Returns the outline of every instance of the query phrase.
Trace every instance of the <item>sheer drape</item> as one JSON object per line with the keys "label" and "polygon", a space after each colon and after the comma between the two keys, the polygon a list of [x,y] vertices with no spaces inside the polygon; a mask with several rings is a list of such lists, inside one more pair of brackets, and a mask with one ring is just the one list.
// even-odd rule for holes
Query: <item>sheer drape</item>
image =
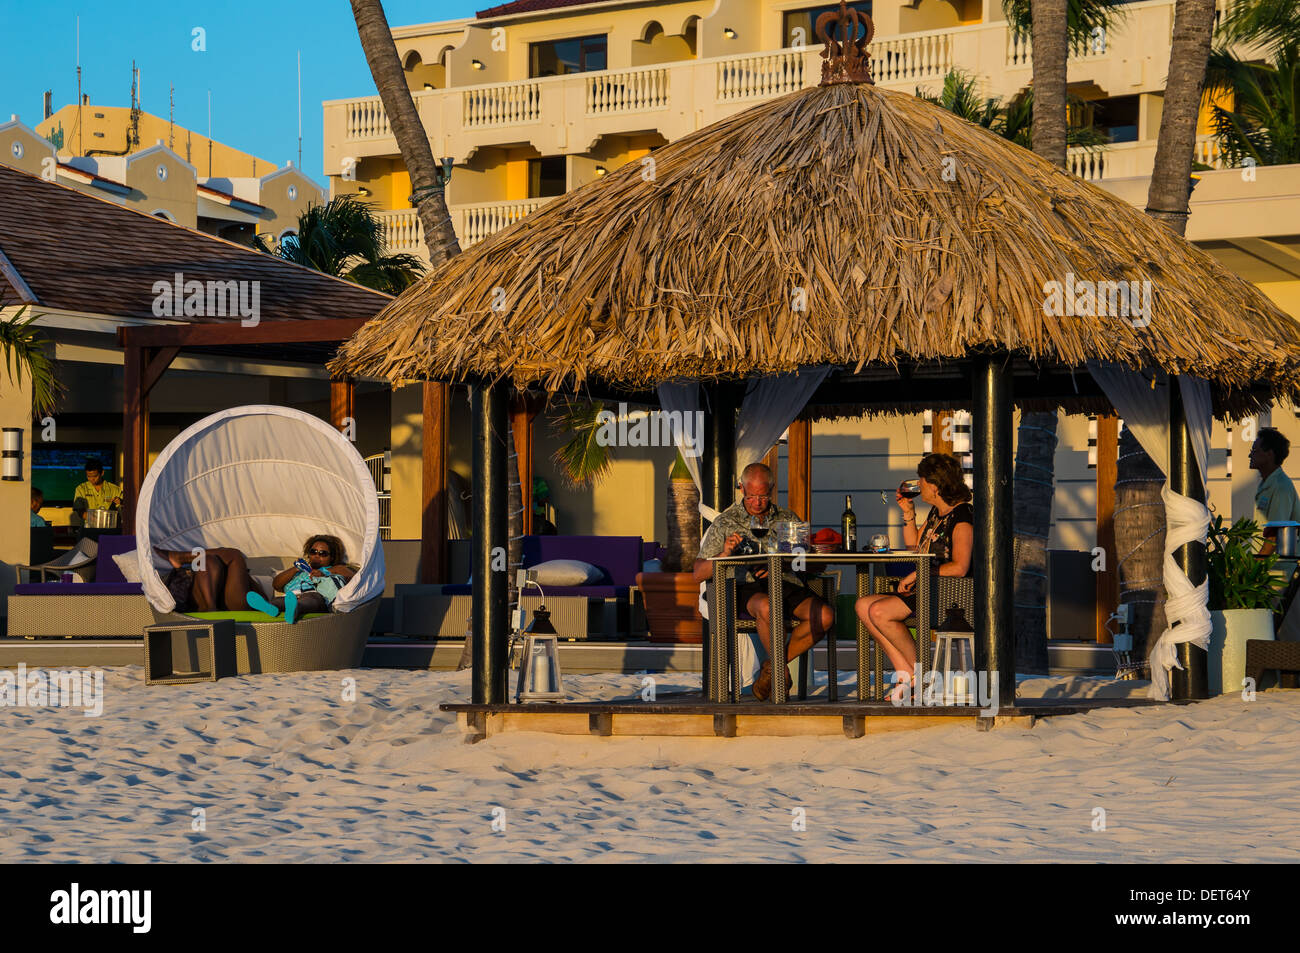
{"label": "sheer drape", "polygon": [[[1188,641],[1208,650],[1211,625],[1208,604],[1208,580],[1195,587],[1175,562],[1173,553],[1190,541],[1205,541],[1210,520],[1209,510],[1204,504],[1172,491],[1167,482],[1162,491],[1167,522],[1162,576],[1166,593],[1165,611],[1167,627],[1148,651],[1152,680],[1150,698],[1169,700],[1169,671],[1182,667],[1177,663],[1176,644]],[[1151,379],[1121,366],[1089,362],[1089,371],[1150,458],[1168,477],[1169,469],[1169,383],[1161,376],[1152,387]],[[1206,485],[1212,419],[1211,400],[1207,381],[1180,374],[1177,379],[1202,485]]]}

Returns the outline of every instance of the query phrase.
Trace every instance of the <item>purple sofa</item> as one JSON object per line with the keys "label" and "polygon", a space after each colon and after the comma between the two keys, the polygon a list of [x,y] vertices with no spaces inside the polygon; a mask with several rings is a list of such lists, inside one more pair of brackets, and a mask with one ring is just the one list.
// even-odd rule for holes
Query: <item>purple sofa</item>
{"label": "purple sofa", "polygon": [[74,583],[54,582],[17,584],[14,595],[70,595],[83,596],[126,595],[143,595],[142,584],[127,582],[112,557],[136,549],[136,537],[132,535],[104,535],[99,538],[95,567],[94,583]]}
{"label": "purple sofa", "polygon": [[[545,586],[547,596],[584,596],[594,599],[627,599],[630,587],[636,585],[636,575],[641,571],[644,546],[642,537],[562,536],[526,536],[523,540],[522,566],[529,568],[548,561],[562,559],[579,560],[594,565],[604,573],[604,579],[598,583],[577,587]],[[472,593],[472,584],[444,585],[441,589],[445,595],[467,595]]]}

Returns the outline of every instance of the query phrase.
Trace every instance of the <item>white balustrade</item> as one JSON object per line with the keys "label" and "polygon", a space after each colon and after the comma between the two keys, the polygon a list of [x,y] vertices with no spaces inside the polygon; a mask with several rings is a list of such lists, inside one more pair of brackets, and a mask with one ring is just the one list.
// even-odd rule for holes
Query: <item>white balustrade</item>
{"label": "white balustrade", "polygon": [[376,96],[348,101],[345,121],[347,140],[356,140],[386,137],[392,135],[391,129],[380,98]]}
{"label": "white balustrade", "polygon": [[1067,150],[1067,170],[1072,174],[1086,181],[1097,181],[1106,177],[1106,154],[1104,150],[1096,148],[1075,147]]}
{"label": "white balustrade", "polygon": [[386,245],[390,253],[408,253],[423,256],[427,253],[421,224],[416,209],[378,210],[375,215],[385,227]]}
{"label": "white balustrade", "polygon": [[805,51],[801,48],[768,53],[730,57],[716,64],[716,99],[720,102],[779,96],[811,85],[812,77],[805,73]]}
{"label": "white balustrade", "polygon": [[953,36],[951,32],[906,35],[877,41],[867,47],[872,59],[872,73],[877,82],[909,82],[943,77],[953,67],[952,56]]}
{"label": "white balustrade", "polygon": [[471,88],[462,91],[462,120],[465,128],[474,128],[530,122],[540,120],[541,89],[536,81],[524,81]]}
{"label": "white balustrade", "polygon": [[1214,169],[1221,169],[1231,167],[1224,156],[1216,137],[1208,136],[1198,136],[1194,148],[1194,162],[1209,166]]}
{"label": "white balustrade", "polygon": [[661,67],[590,74],[586,76],[586,111],[588,115],[596,115],[651,110],[668,107],[669,98],[668,69]]}
{"label": "white balustrade", "polygon": [[463,248],[471,246],[524,217],[549,201],[550,197],[504,202],[453,206],[452,213],[457,225],[458,237]]}
{"label": "white balustrade", "polygon": [[[1069,59],[1085,59],[1103,56],[1109,52],[1110,43],[1107,31],[1098,27],[1090,36],[1070,44],[1068,54]],[[1014,30],[1008,29],[1006,65],[1014,67],[1028,67],[1032,65],[1032,40],[1028,34],[1018,35]]]}

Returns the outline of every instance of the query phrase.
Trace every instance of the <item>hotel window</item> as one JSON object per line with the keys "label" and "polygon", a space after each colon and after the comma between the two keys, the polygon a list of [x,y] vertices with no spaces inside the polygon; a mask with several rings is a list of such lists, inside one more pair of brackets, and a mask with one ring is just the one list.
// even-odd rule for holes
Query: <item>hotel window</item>
{"label": "hotel window", "polygon": [[[798,46],[810,47],[821,43],[821,39],[815,33],[816,20],[824,13],[838,13],[840,4],[831,4],[783,12],[783,46],[787,48]],[[872,3],[868,2],[854,2],[853,7],[863,14],[871,15]],[[863,25],[859,30],[859,36],[866,29]]]}
{"label": "hotel window", "polygon": [[582,72],[603,70],[607,68],[607,41],[605,35],[593,35],[584,37],[530,44],[530,77],[533,78]]}
{"label": "hotel window", "polygon": [[1085,104],[1081,115],[1074,125],[1081,125],[1090,122],[1113,143],[1133,142],[1138,140],[1139,110],[1139,96],[1131,95],[1091,101]]}
{"label": "hotel window", "polygon": [[563,156],[529,159],[529,198],[551,197],[562,195],[566,192],[566,158]]}

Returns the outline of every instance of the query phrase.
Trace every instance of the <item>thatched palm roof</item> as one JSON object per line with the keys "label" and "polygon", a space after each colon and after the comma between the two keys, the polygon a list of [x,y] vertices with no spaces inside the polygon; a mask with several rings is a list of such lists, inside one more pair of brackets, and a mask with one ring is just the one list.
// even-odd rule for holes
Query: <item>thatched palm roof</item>
{"label": "thatched palm roof", "polygon": [[[335,372],[395,379],[460,379],[479,375],[559,390],[591,379],[640,388],[670,379],[748,376],[819,364],[855,366],[965,357],[973,349],[997,347],[1042,362],[1078,366],[1091,357],[1202,375],[1232,391],[1258,381],[1288,389],[1300,362],[1300,326],[1251,285],[1122,200],[919,98],[862,84],[837,84],[798,91],[703,129],[653,153],[653,171],[637,161],[554,201],[426,276],[383,310],[340,350]],[[1076,281],[1151,281],[1151,324],[1138,328],[1126,317],[1055,317],[1044,314],[1045,284]]]}

